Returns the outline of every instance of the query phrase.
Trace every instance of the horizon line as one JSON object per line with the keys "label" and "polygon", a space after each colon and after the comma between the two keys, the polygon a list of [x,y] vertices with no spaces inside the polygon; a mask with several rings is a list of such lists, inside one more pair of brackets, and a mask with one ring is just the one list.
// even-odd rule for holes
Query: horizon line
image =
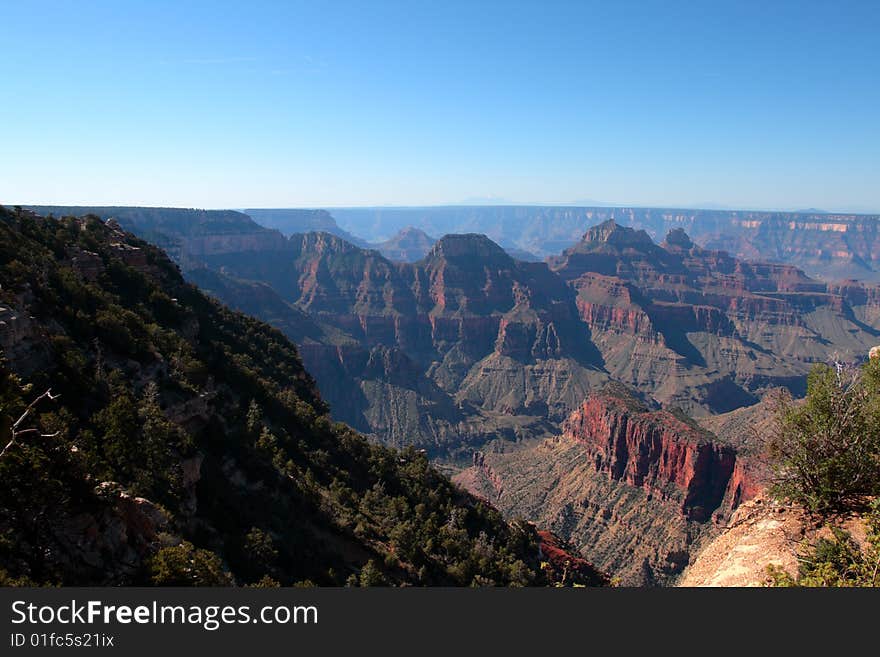
{"label": "horizon line", "polygon": [[504,201],[496,203],[476,203],[460,202],[417,204],[314,205],[232,206],[203,207],[182,205],[163,205],[112,203],[10,203],[0,202],[0,206],[11,208],[18,207],[121,208],[180,209],[208,211],[234,211],[244,213],[249,210],[371,210],[375,209],[390,210],[424,209],[433,208],[489,208],[550,207],[580,209],[631,209],[654,210],[676,210],[718,212],[755,212],[812,215],[843,215],[880,217],[880,210],[829,210],[809,207],[796,209],[759,207],[708,207],[712,204],[636,204],[596,202],[592,203],[564,202],[524,202]]}

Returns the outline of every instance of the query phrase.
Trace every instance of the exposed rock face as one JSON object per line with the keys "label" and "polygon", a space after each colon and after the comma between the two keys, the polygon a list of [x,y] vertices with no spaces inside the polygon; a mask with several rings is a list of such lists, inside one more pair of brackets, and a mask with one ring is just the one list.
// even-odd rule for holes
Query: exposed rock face
{"label": "exposed rock face", "polygon": [[197,495],[196,486],[201,478],[201,468],[204,461],[204,455],[198,452],[197,454],[181,462],[181,487],[185,493],[185,497],[183,506],[186,513],[193,515],[197,510]]}
{"label": "exposed rock face", "polygon": [[185,260],[193,259],[198,260],[205,256],[211,256],[227,253],[250,252],[260,252],[270,250],[281,250],[286,246],[281,235],[274,231],[260,230],[227,235],[219,234],[187,237],[181,240],[181,249],[179,258]]}
{"label": "exposed rock face", "polygon": [[92,513],[85,512],[68,518],[64,524],[55,528],[54,534],[58,545],[58,553],[53,556],[55,561],[84,580],[125,583],[141,568],[146,557],[154,553],[159,534],[170,529],[171,521],[168,514],[149,500],[139,497],[133,497],[114,482],[101,482],[94,491],[104,503],[100,509]]}
{"label": "exposed rock face", "polygon": [[701,521],[708,519],[710,513],[718,509],[724,497],[730,497],[732,505],[739,503],[742,489],[726,495],[735,468],[736,456],[732,447],[710,441],[704,432],[665,411],[633,413],[621,399],[605,396],[592,396],[567,419],[563,427],[563,437],[585,445],[587,456],[597,471],[631,486],[645,489],[657,495],[670,497],[670,484],[680,499],[682,513],[690,519]]}
{"label": "exposed rock face", "polygon": [[532,448],[508,453],[482,453],[475,455],[472,467],[458,475],[456,481],[512,516],[525,516],[574,544],[586,559],[627,584],[662,584],[671,582],[689,562],[694,551],[723,524],[738,505],[755,495],[762,485],[748,457],[740,456],[734,447],[692,423],[665,411],[649,410],[611,394],[592,395],[565,421],[563,433]]}
{"label": "exposed rock face", "polygon": [[676,405],[695,415],[726,411],[755,402],[770,386],[781,385],[802,393],[803,378],[813,362],[831,359],[833,351],[845,351],[848,359],[858,361],[874,341],[880,321],[875,288],[852,282],[832,286],[809,278],[789,265],[749,263],[695,245],[682,229],[672,230],[662,245],[653,244],[646,233],[608,221],[589,230],[582,241],[549,261],[552,269],[577,291],[577,305],[610,374],[665,404]]}
{"label": "exposed rock face", "polygon": [[431,234],[481,232],[498,242],[544,256],[555,255],[579,240],[588,227],[612,219],[621,225],[644,229],[652,239],[659,240],[671,230],[681,229],[703,247],[726,250],[741,259],[784,262],[805,269],[809,274],[830,280],[845,278],[880,281],[880,222],[877,215],[831,214],[816,212],[771,212],[618,207],[502,206],[447,207],[375,209],[357,208],[334,211],[337,219],[368,239],[374,239],[373,232],[388,235],[407,225],[415,225]]}
{"label": "exposed rock face", "polygon": [[120,242],[115,242],[110,245],[113,254],[121,260],[127,265],[143,273],[147,271],[149,265],[146,253],[141,248]]}
{"label": "exposed rock face", "polygon": [[540,543],[540,557],[547,562],[547,566],[553,569],[557,575],[556,579],[564,584],[572,583],[589,586],[605,585],[609,583],[607,576],[597,570],[591,563],[575,554],[573,550],[558,537],[547,531],[539,531]]}
{"label": "exposed rock face", "polygon": [[757,498],[746,503],[735,512],[729,522],[714,539],[707,543],[682,575],[676,585],[686,587],[752,587],[765,585],[768,579],[767,567],[771,565],[779,567],[790,573],[796,573],[798,569],[798,546],[810,535],[815,534],[803,510],[763,499]]}
{"label": "exposed rock face", "polygon": [[51,357],[41,331],[29,314],[9,305],[0,305],[0,352],[16,373],[22,376],[26,376],[45,365]]}
{"label": "exposed rock face", "polygon": [[28,315],[25,314],[10,307],[0,306],[0,347],[5,353],[16,349],[24,342],[35,336],[35,329]]}
{"label": "exposed rock face", "polygon": [[[598,353],[589,338],[589,330],[579,316],[573,291],[544,264],[517,261],[484,235],[445,236],[418,264],[392,263],[376,251],[361,249],[327,232],[291,236],[286,251],[264,254],[258,259],[249,254],[228,254],[206,259],[212,270],[225,272],[226,281],[213,280],[202,270],[193,273],[195,281],[205,280],[219,297],[274,322],[298,341],[306,367],[313,373],[338,418],[391,444],[415,443],[434,449],[457,449],[502,437],[514,440],[545,435],[559,421],[582,399],[593,383],[606,380]],[[264,281],[286,302],[305,314],[324,331],[309,333],[272,299],[234,292],[245,281]],[[231,285],[229,275],[240,280]]]}
{"label": "exposed rock face", "polygon": [[102,259],[95,253],[76,247],[71,249],[69,255],[70,263],[77,272],[86,279],[94,282],[104,269],[104,264]]}
{"label": "exposed rock face", "polygon": [[254,316],[259,316],[283,332],[303,349],[304,345],[315,343],[331,345],[342,339],[342,333],[323,324],[293,304],[286,301],[271,287],[265,283],[236,279],[217,271],[201,267],[187,270],[187,278],[201,289],[233,308]]}
{"label": "exposed rock face", "polygon": [[[108,207],[70,206],[32,206],[41,214],[52,214],[56,216],[75,216],[94,215],[104,220],[113,222],[111,229],[118,231],[124,229],[135,233],[166,250],[168,254],[178,262],[191,266],[200,262],[202,257],[226,253],[271,251],[285,248],[286,240],[280,232],[268,229],[256,223],[248,216],[239,212],[223,210],[204,210],[173,208]],[[123,253],[128,245],[122,244],[118,255],[130,265],[139,267],[143,253]]]}
{"label": "exposed rock face", "polygon": [[854,281],[832,286],[813,280],[789,265],[749,263],[697,246],[682,229],[673,229],[662,244],[655,244],[647,234],[609,221],[590,229],[581,241],[547,264],[518,262],[487,237],[475,234],[444,236],[418,263],[396,263],[328,233],[293,234],[281,248],[258,252],[220,253],[202,258],[208,268],[191,269],[191,278],[223,300],[275,324],[299,344],[337,418],[394,445],[410,442],[441,448],[482,440],[518,423],[517,439],[532,437],[544,425],[557,434],[560,422],[597,386],[614,377],[662,404],[678,406],[695,416],[728,411],[756,402],[767,389],[781,385],[801,394],[810,365],[835,354],[861,360],[880,332],[880,292]]}

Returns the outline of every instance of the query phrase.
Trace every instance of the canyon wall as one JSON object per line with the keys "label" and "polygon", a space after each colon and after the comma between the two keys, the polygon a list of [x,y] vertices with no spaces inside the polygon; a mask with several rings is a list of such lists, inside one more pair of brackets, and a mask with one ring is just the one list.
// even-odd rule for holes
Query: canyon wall
{"label": "canyon wall", "polygon": [[455,481],[499,507],[506,515],[526,517],[573,543],[587,560],[628,585],[668,584],[674,581],[704,544],[718,533],[739,505],[757,495],[763,484],[753,458],[685,417],[640,406],[634,399],[607,393],[592,394],[564,423],[562,433],[531,448],[507,452],[475,453],[472,465],[457,476]]}
{"label": "canyon wall", "polygon": [[332,210],[335,217],[349,230],[369,240],[383,239],[406,226],[415,226],[433,235],[467,232],[482,232],[507,248],[514,247],[546,257],[555,254],[577,242],[589,227],[610,219],[622,225],[645,230],[657,242],[672,229],[681,228],[704,247],[726,250],[740,259],[783,262],[798,266],[811,275],[830,280],[847,277],[880,282],[880,217],[873,215],[827,213],[818,211],[788,212],[624,207],[529,206],[502,206],[457,206],[414,208],[353,208]]}
{"label": "canyon wall", "polygon": [[[243,233],[187,237],[201,255],[179,260],[192,279],[228,303],[273,323],[299,344],[337,418],[392,445],[415,444],[436,453],[455,451],[455,459],[466,459],[471,448],[496,437],[517,442],[559,433],[562,422],[593,389],[610,380],[622,381],[648,400],[698,416],[727,412],[756,402],[765,391],[781,385],[802,394],[806,374],[815,362],[841,358],[857,361],[880,338],[880,294],[877,287],[851,281],[826,285],[789,264],[745,262],[721,251],[700,247],[682,228],[674,228],[659,245],[647,233],[609,220],[588,230],[578,242],[544,264],[516,260],[483,234],[446,235],[431,246],[426,256],[415,263],[393,262],[375,250],[361,248],[332,233],[315,232],[284,237],[266,230],[267,248],[251,241],[249,218],[238,226]],[[196,240],[216,239],[214,252]],[[311,213],[305,218],[326,221],[326,215]],[[208,231],[213,220],[190,232]]]}

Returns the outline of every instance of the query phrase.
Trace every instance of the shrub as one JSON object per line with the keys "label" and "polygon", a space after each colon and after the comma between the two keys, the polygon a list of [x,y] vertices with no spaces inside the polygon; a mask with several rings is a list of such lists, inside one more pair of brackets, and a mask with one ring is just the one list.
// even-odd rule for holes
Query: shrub
{"label": "shrub", "polygon": [[831,527],[831,538],[821,538],[806,549],[799,559],[800,563],[797,578],[777,566],[767,568],[771,586],[786,587],[800,586],[805,587],[874,587],[880,585],[880,500],[876,500],[864,518],[867,530],[865,544],[861,547],[849,533],[837,527]]}
{"label": "shrub", "polygon": [[230,574],[224,570],[220,558],[213,552],[195,547],[191,542],[183,541],[180,545],[161,548],[149,563],[152,583],[158,586],[229,586],[234,583]]}
{"label": "shrub", "polygon": [[880,494],[880,378],[877,371],[880,364],[873,360],[861,370],[817,364],[809,375],[807,397],[803,404],[795,405],[790,398],[782,398],[778,411],[776,426],[769,442],[769,449],[775,472],[773,491],[776,496],[802,505],[812,511],[824,514],[864,508],[869,497]]}

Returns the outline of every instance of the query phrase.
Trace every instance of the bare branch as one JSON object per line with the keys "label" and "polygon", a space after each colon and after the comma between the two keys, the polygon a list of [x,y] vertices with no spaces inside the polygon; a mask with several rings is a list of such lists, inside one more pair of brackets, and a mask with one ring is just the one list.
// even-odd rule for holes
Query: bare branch
{"label": "bare branch", "polygon": [[12,426],[14,432],[35,406],[43,399],[48,397],[52,401],[58,399],[61,395],[52,395],[51,388],[45,392],[30,403],[21,416]]}
{"label": "bare branch", "polygon": [[19,437],[30,434],[37,434],[43,438],[51,438],[56,437],[60,434],[60,430],[50,434],[42,434],[38,429],[34,428],[22,429],[17,429],[33,410],[40,401],[47,398],[51,401],[57,400],[61,395],[52,395],[51,388],[32,401],[11,428],[11,439],[0,452],[1,459],[5,454],[16,442]]}

